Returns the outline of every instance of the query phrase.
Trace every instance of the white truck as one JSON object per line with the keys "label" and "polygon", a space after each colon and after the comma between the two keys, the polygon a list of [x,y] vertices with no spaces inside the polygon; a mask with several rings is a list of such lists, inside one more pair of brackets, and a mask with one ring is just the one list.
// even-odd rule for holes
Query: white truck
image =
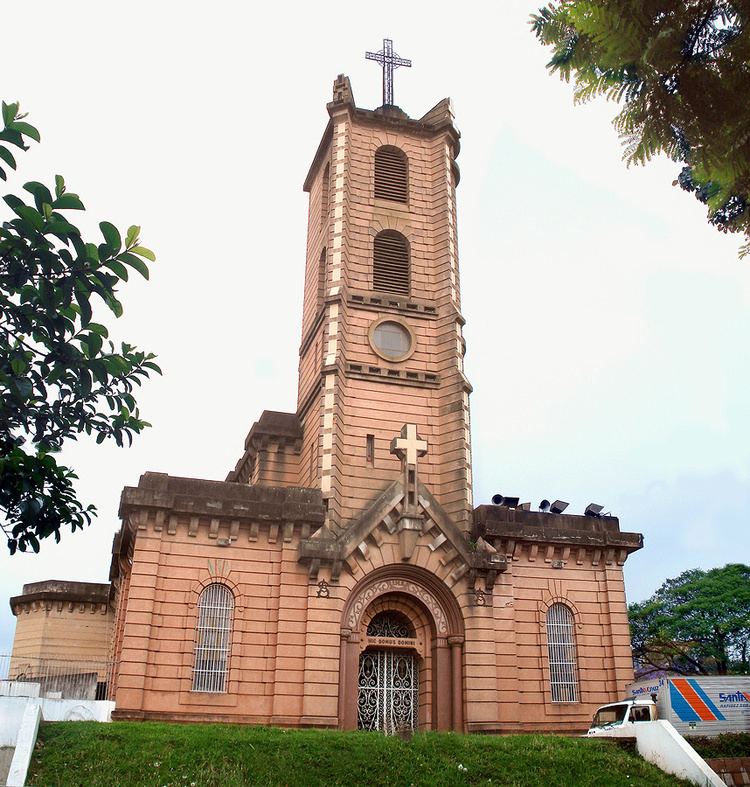
{"label": "white truck", "polygon": [[696,676],[692,677],[661,677],[650,680],[635,682],[628,687],[629,698],[597,708],[588,736],[608,735],[615,731],[620,735],[625,734],[637,724],[658,719],[668,720],[682,736],[712,736],[724,733],[750,732],[750,676]]}

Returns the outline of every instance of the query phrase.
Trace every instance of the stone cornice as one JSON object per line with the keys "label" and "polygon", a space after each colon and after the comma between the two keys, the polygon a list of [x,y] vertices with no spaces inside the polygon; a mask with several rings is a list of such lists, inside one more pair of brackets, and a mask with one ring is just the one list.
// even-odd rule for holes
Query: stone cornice
{"label": "stone cornice", "polygon": [[641,533],[621,532],[617,517],[603,517],[599,518],[573,515],[543,513],[492,505],[479,507],[474,510],[473,534],[477,537],[481,537],[490,543],[500,542],[533,543],[540,545],[557,545],[572,547],[589,547],[597,549],[611,549],[619,553],[629,554],[642,548],[643,538]]}
{"label": "stone cornice", "polygon": [[49,609],[56,604],[60,609],[64,603],[74,606],[90,607],[97,609],[103,604],[105,608],[109,605],[111,587],[109,583],[95,583],[48,580],[24,585],[22,594],[10,598],[9,602],[12,611],[15,616],[22,610],[27,611],[41,607]]}
{"label": "stone cornice", "polygon": [[298,487],[277,487],[175,477],[157,473],[146,473],[141,478],[138,487],[126,487],[123,491],[120,504],[120,515],[134,534],[151,527],[157,532],[166,531],[167,535],[175,535],[180,521],[187,524],[188,536],[196,536],[200,528],[208,529],[208,538],[219,538],[220,529],[225,530],[229,536],[221,541],[223,546],[237,540],[240,529],[247,530],[249,540],[256,540],[261,526],[277,531],[283,527],[285,540],[290,540],[296,524],[301,526],[301,532],[311,532],[324,524],[325,512],[320,490]]}

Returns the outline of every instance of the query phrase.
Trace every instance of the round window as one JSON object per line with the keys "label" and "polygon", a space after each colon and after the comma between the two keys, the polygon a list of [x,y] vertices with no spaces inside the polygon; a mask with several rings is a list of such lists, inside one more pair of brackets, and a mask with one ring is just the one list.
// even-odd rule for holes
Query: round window
{"label": "round window", "polygon": [[375,324],[370,332],[370,341],[376,353],[387,360],[396,361],[404,360],[412,353],[414,343],[413,336],[406,326],[393,320],[384,320]]}

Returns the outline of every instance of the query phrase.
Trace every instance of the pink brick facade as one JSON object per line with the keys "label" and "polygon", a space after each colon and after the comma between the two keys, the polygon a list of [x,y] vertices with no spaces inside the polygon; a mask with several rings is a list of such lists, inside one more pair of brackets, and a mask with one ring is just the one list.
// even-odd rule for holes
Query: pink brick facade
{"label": "pink brick facade", "polygon": [[[137,487],[124,489],[121,505],[122,527],[113,556],[115,675],[110,688],[120,719],[210,720],[352,729],[370,724],[390,731],[394,726],[486,732],[584,730],[596,705],[618,698],[633,675],[621,565],[642,543],[641,535],[620,532],[617,519],[545,514],[504,506],[472,506],[469,383],[464,375],[455,199],[459,137],[447,99],[416,121],[393,106],[371,111],[356,108],[348,78],[336,79],[328,124],[304,185],[310,199],[296,414],[265,411],[247,436],[242,457],[223,483],[145,473]],[[406,200],[375,195],[374,154],[385,146],[406,160]],[[376,272],[375,241],[384,231],[408,249],[408,267],[386,260],[385,274]],[[409,346],[400,356],[379,346],[376,330],[385,321]],[[380,684],[381,672],[409,698],[408,720]],[[217,584],[232,602],[217,613],[205,600]],[[377,276],[401,276],[407,269],[408,287],[378,284]],[[208,685],[200,676],[205,668],[220,683]],[[403,629],[383,633],[384,620]],[[377,680],[366,671],[377,663]]]}

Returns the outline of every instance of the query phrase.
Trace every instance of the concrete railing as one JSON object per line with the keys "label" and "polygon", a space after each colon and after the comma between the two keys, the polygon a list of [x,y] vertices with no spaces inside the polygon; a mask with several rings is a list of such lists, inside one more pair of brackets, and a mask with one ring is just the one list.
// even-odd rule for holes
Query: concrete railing
{"label": "concrete railing", "polygon": [[39,726],[42,716],[41,708],[38,704],[31,702],[26,704],[15,744],[15,748],[7,779],[7,787],[24,787],[31,759],[36,742]]}
{"label": "concrete railing", "polygon": [[670,722],[662,720],[635,726],[637,749],[640,755],[666,772],[701,786],[725,787],[724,781],[714,772]]}
{"label": "concrete railing", "polygon": [[665,720],[632,724],[625,729],[613,729],[605,733],[601,733],[602,737],[635,738],[637,750],[641,757],[655,765],[665,772],[686,780],[700,787],[726,787],[725,783],[707,764],[670,722]]}

